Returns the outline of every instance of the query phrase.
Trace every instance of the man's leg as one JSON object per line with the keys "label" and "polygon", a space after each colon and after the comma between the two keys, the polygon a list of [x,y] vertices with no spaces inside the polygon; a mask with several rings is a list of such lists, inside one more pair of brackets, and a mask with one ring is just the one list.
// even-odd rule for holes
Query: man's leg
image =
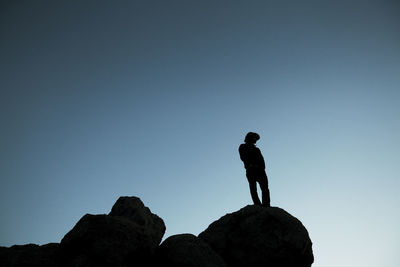
{"label": "man's leg", "polygon": [[250,191],[252,199],[255,205],[261,205],[261,202],[258,196],[257,189],[257,185],[255,177],[253,176],[251,172],[248,171],[246,174],[249,184]]}
{"label": "man's leg", "polygon": [[268,207],[270,207],[270,194],[268,186],[268,179],[266,174],[264,170],[263,169],[260,173],[259,183],[261,188],[262,194],[262,202],[263,206]]}

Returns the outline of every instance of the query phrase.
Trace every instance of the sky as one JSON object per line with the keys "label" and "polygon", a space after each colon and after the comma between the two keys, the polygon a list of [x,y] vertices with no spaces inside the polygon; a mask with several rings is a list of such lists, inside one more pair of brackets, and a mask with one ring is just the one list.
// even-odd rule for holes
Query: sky
{"label": "sky", "polygon": [[244,169],[237,150],[248,131],[258,132],[261,137],[257,144],[265,158],[272,205],[285,209],[305,225],[312,241],[316,267],[400,267],[400,194],[400,104],[400,5],[398,1],[75,1],[18,1],[4,0],[0,4],[0,245],[59,242],[84,214],[107,214],[119,196],[138,196],[151,211],[163,218],[167,229],[164,237],[182,233],[198,234],[218,218],[252,203]]}

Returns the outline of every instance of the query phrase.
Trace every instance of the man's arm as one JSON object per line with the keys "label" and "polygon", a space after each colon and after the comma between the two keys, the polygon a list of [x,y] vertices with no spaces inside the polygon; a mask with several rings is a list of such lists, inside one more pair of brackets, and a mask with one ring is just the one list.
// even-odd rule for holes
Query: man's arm
{"label": "man's arm", "polygon": [[245,153],[246,148],[244,144],[242,144],[240,145],[238,150],[239,150],[240,159],[241,159],[245,166],[246,167],[247,165],[247,161],[246,152]]}
{"label": "man's arm", "polygon": [[238,151],[239,151],[240,158],[244,163],[244,154],[243,149],[243,145],[242,143],[239,147]]}
{"label": "man's arm", "polygon": [[260,166],[264,168],[265,170],[265,162],[262,154],[260,150],[260,149],[257,148],[259,153],[259,160],[258,158]]}

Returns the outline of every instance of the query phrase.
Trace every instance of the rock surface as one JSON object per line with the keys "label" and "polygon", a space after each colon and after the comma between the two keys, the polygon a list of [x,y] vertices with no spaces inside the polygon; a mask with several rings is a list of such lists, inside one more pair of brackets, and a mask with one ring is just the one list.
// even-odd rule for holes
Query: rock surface
{"label": "rock surface", "polygon": [[114,205],[109,215],[113,217],[116,217],[128,219],[132,222],[139,226],[145,235],[150,239],[149,241],[153,244],[152,246],[160,244],[161,241],[166,229],[164,222],[160,217],[152,213],[148,207],[146,207],[140,199],[136,197],[120,197]]}
{"label": "rock surface", "polygon": [[42,267],[51,267],[58,266],[57,258],[58,256],[58,250],[59,244],[55,243],[52,243],[41,246],[35,244],[19,245],[15,245],[9,248],[4,247],[0,247],[0,266],[19,266]]}
{"label": "rock surface", "polygon": [[259,206],[249,205],[236,212],[224,216],[210,225],[210,226],[198,236],[211,246],[224,260],[231,267],[247,266],[290,267],[310,267],[313,262],[312,244],[307,231],[300,221],[282,209],[275,207],[268,208]]}
{"label": "rock surface", "polygon": [[94,267],[103,266],[112,267],[155,266],[196,267],[204,266],[219,267],[263,266],[274,267],[310,267],[313,262],[312,244],[307,231],[300,221],[282,209],[274,207],[268,208],[250,205],[243,208],[236,212],[225,215],[213,223],[197,237],[191,234],[173,235],[159,245],[166,229],[163,220],[152,212],[136,197],[120,197],[108,215],[93,215],[87,214],[81,218],[71,231],[66,234],[60,244],[53,243],[41,246],[31,244],[19,246],[15,245],[9,248],[0,247],[0,266],[25,267]]}
{"label": "rock surface", "polygon": [[225,267],[226,265],[222,258],[211,249],[209,245],[199,238],[191,234],[180,234],[178,235],[170,236],[161,244],[157,253],[157,257],[159,261],[158,266],[190,267]]}
{"label": "rock surface", "polygon": [[64,257],[63,262],[68,262],[67,265],[78,266],[125,266],[134,262],[138,265],[147,263],[147,260],[151,258],[159,244],[165,231],[165,225],[161,218],[151,213],[149,209],[143,204],[139,198],[133,197],[121,197],[113,207],[110,215],[93,215],[87,214],[79,220],[75,226],[61,241],[60,248]]}

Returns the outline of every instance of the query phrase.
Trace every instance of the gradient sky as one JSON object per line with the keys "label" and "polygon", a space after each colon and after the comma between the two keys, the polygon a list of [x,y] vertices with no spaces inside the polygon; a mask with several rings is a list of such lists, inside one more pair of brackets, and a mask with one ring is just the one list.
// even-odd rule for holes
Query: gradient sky
{"label": "gradient sky", "polygon": [[400,267],[400,176],[400,3],[394,1],[2,1],[0,5],[0,247],[18,244],[59,242],[84,214],[108,213],[120,195],[137,196],[155,213],[164,219],[167,229],[165,236],[188,232],[197,235],[216,219],[251,203],[247,180],[237,149],[248,131],[256,131],[262,136],[258,144],[267,163],[272,205],[283,208],[303,222],[312,238],[316,267]]}

